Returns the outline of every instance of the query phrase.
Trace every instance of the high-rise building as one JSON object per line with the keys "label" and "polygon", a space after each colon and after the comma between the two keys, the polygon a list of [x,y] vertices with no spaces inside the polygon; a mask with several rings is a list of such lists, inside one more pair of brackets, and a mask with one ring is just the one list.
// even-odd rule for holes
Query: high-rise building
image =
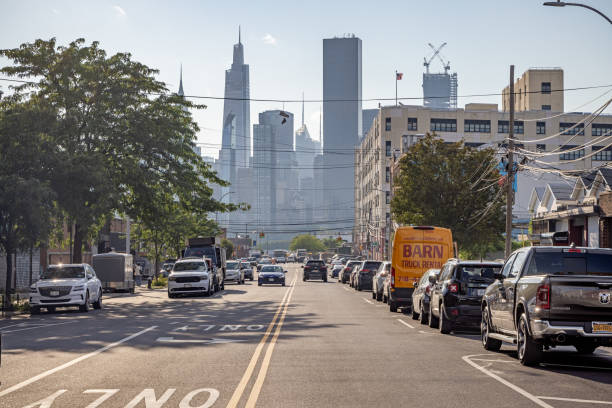
{"label": "high-rise building", "polygon": [[[333,212],[327,212],[327,221],[349,220],[353,219],[353,206],[347,198],[352,196],[351,191],[354,186],[354,162],[353,149],[358,144],[362,134],[362,41],[353,35],[347,37],[323,39],[323,131],[324,181],[325,201],[319,205],[323,208],[334,208]],[[352,222],[348,221],[344,224],[334,224],[343,227],[352,227]]]}

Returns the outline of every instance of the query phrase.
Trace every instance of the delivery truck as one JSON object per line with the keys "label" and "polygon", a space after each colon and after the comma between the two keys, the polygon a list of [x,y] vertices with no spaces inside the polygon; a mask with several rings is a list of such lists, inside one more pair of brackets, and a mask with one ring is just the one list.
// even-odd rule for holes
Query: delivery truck
{"label": "delivery truck", "polygon": [[122,291],[134,293],[133,258],[132,254],[128,254],[113,252],[98,254],[93,256],[93,267],[98,277],[102,284],[103,291]]}

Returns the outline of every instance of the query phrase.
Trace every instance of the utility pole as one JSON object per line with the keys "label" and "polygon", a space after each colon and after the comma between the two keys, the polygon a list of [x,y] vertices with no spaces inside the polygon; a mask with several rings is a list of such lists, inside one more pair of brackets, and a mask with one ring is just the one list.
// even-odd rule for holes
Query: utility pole
{"label": "utility pole", "polygon": [[514,144],[514,115],[515,111],[514,82],[514,65],[510,65],[510,72],[509,97],[509,126],[508,147],[507,178],[506,213],[506,221],[505,256],[506,260],[509,256],[512,248],[512,210],[514,198],[513,184],[514,178],[514,160],[513,156]]}

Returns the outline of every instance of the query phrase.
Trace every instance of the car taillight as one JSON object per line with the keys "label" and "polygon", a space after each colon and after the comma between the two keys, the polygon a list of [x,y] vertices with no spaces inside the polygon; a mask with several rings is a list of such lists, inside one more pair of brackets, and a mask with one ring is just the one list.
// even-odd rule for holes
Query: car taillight
{"label": "car taillight", "polygon": [[543,284],[538,286],[536,297],[536,307],[543,309],[550,309],[550,286],[547,284]]}
{"label": "car taillight", "polygon": [[453,283],[449,285],[448,288],[451,293],[458,293],[458,288],[459,290],[458,284],[454,283]]}
{"label": "car taillight", "polygon": [[426,294],[429,295],[431,291],[430,286],[426,286],[425,291]]}
{"label": "car taillight", "polygon": [[395,271],[394,267],[391,267],[391,278],[390,283],[393,288],[395,284]]}
{"label": "car taillight", "polygon": [[305,266],[305,268],[303,269],[308,270],[312,268],[309,266]]}

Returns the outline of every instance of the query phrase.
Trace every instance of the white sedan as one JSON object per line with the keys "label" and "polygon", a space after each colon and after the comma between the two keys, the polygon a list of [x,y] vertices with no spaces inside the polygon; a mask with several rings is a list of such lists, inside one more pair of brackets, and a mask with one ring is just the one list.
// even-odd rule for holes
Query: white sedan
{"label": "white sedan", "polygon": [[88,313],[90,304],[96,309],[102,309],[102,286],[92,267],[87,264],[60,264],[51,265],[40,275],[40,279],[30,287],[29,300],[31,314],[38,314],[43,306],[49,311],[54,311],[56,307],[78,306],[79,310]]}

